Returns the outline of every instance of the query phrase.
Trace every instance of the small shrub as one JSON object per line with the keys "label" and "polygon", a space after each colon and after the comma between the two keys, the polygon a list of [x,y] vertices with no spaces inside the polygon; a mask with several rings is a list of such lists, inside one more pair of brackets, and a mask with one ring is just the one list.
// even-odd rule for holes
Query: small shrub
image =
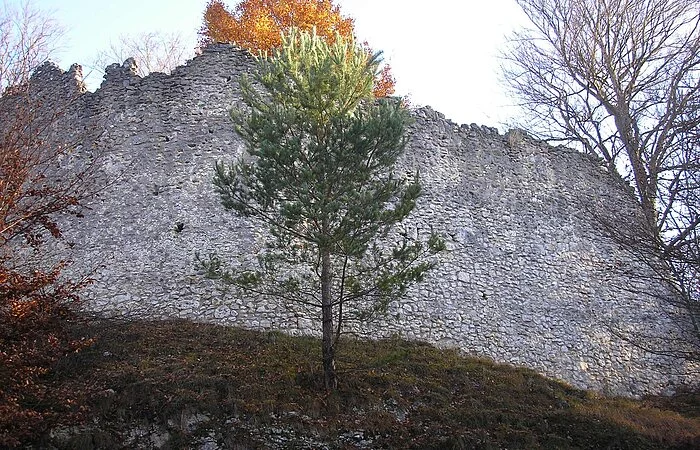
{"label": "small shrub", "polygon": [[73,336],[71,328],[78,319],[74,308],[78,301],[77,291],[81,285],[68,282],[57,282],[62,265],[58,265],[50,272],[36,272],[30,275],[23,275],[0,266],[0,358],[0,447],[17,446],[38,431],[47,429],[59,415],[64,419],[70,419],[74,414],[75,400],[70,393],[48,389],[47,380],[53,366],[63,355],[78,351],[92,343],[89,339]]}

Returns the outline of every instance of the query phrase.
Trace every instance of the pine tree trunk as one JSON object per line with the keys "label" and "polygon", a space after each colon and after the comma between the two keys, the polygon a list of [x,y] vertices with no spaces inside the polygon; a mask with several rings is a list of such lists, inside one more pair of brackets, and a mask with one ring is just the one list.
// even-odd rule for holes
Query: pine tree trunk
{"label": "pine tree trunk", "polygon": [[331,265],[330,252],[325,249],[321,251],[322,264],[321,273],[322,305],[322,354],[324,374],[324,380],[326,389],[334,391],[337,387],[337,381],[335,369],[335,364],[333,338],[333,323],[332,308],[331,285]]}

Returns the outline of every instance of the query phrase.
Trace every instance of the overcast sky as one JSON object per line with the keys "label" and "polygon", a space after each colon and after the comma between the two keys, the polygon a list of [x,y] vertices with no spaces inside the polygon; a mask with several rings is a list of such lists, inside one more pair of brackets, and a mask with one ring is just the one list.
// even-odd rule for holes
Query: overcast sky
{"label": "overcast sky", "polygon": [[[526,23],[526,18],[513,0],[433,0],[421,2],[408,0],[335,0],[343,13],[355,19],[356,32],[361,40],[367,40],[375,50],[382,50],[397,79],[397,94],[409,94],[413,105],[430,105],[456,122],[496,126],[504,133],[503,123],[516,113],[500,79],[498,53],[503,49],[508,35],[516,28]],[[104,50],[121,35],[151,31],[180,32],[189,48],[194,49],[207,0],[32,0],[39,8],[50,11],[66,30],[66,44],[56,61],[64,70],[76,62],[84,66],[85,73],[100,50]],[[89,83],[91,90],[100,84],[100,76],[93,76]],[[232,7],[237,3],[229,0],[228,5]]]}

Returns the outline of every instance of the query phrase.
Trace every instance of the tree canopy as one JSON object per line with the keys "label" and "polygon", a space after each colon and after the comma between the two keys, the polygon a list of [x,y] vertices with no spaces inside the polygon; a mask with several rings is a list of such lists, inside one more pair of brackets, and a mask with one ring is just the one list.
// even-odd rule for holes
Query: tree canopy
{"label": "tree canopy", "polygon": [[[282,45],[282,32],[287,31],[294,27],[304,31],[315,29],[318,36],[333,43],[337,35],[345,39],[354,38],[354,20],[342,15],[339,7],[334,5],[331,0],[242,0],[231,13],[221,0],[211,0],[205,9],[202,27],[200,31],[200,42],[202,46],[214,42],[231,42],[256,54],[261,51],[268,52]],[[384,65],[375,78],[374,93],[376,97],[384,97],[394,93],[395,82],[389,65]],[[365,43],[367,56],[371,57],[373,52]]]}

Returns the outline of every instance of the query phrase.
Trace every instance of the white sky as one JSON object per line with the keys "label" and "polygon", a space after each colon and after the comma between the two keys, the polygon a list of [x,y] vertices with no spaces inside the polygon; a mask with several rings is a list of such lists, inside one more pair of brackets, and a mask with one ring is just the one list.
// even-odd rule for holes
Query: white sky
{"label": "white sky", "polygon": [[[413,105],[430,105],[456,122],[496,126],[503,132],[507,121],[516,113],[500,79],[498,54],[504,47],[507,35],[526,22],[525,16],[513,0],[431,0],[427,1],[393,0],[336,0],[343,14],[354,18],[356,31],[360,40],[366,40],[376,50],[383,50],[386,61],[391,64],[397,83],[397,95],[409,94]],[[65,70],[74,62],[83,65],[85,74],[99,51],[104,50],[121,35],[152,31],[181,32],[188,46],[194,49],[207,0],[33,0],[35,6],[51,12],[66,30],[66,43],[56,62]],[[94,76],[87,81],[93,90],[101,80]],[[225,3],[232,9],[236,2],[231,0]],[[22,0],[9,0],[16,4]]]}

